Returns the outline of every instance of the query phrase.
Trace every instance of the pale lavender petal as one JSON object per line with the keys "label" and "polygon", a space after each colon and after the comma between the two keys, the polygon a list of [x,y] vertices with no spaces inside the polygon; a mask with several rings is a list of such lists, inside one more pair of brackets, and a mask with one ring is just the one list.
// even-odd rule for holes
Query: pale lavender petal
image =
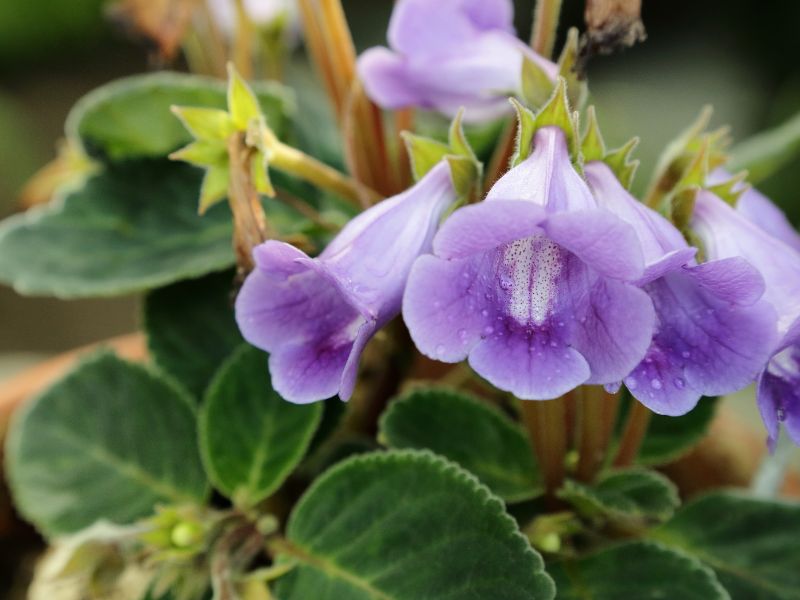
{"label": "pale lavender petal", "polygon": [[[657,331],[646,357],[625,381],[632,394],[657,414],[681,415],[692,409],[702,395],[720,395],[739,390],[753,381],[768,357],[776,341],[775,315],[770,305],[762,301],[753,304],[752,298],[762,286],[760,281],[752,276],[752,268],[742,261],[715,261],[668,274],[645,287],[655,305],[658,321]],[[744,302],[732,302],[730,281],[738,281]],[[720,282],[719,288],[714,288],[714,282]]]}
{"label": "pale lavender petal", "polygon": [[303,262],[311,260],[300,251],[285,243],[270,241],[258,247],[254,254],[257,262],[256,268],[245,281],[236,299],[236,317],[239,328],[248,342],[271,353],[284,345],[331,335],[361,318],[361,314],[354,304],[352,298],[343,293],[337,286]]}
{"label": "pale lavender petal", "polygon": [[744,306],[752,305],[761,299],[766,290],[764,279],[760,273],[745,259],[738,257],[710,261],[696,266],[688,271],[696,284],[721,300]]}
{"label": "pale lavender petal", "polygon": [[800,252],[800,235],[781,210],[768,198],[753,187],[743,193],[737,202],[736,211],[763,230]]}
{"label": "pale lavender petal", "polygon": [[789,437],[795,444],[800,445],[800,347],[796,344],[783,350],[771,360],[768,367],[759,379],[757,394],[759,410],[768,433],[768,443],[770,450],[774,451],[778,438],[780,426],[784,426]]}
{"label": "pale lavender petal", "polygon": [[575,304],[575,314],[581,315],[580,324],[571,340],[574,347],[584,356],[591,368],[591,376],[586,383],[605,384],[617,382],[627,375],[642,359],[650,344],[655,326],[655,314],[652,302],[646,293],[636,287],[605,278],[597,278],[591,285],[588,294],[576,295],[572,300]]}
{"label": "pale lavender petal", "polygon": [[548,237],[583,260],[590,266],[602,274],[621,280],[634,281],[642,277],[644,266],[641,248],[633,228],[623,221],[609,212],[598,209],[553,213],[543,225]]}
{"label": "pale lavender petal", "polygon": [[469,19],[477,29],[486,31],[493,30],[502,30],[510,33],[514,33],[513,22],[514,7],[512,0],[458,0],[463,8]]}
{"label": "pale lavender petal", "polygon": [[341,400],[346,401],[351,397],[354,390],[357,378],[360,357],[366,346],[376,331],[376,323],[373,321],[366,321],[358,330],[342,373],[339,388],[339,396]]}
{"label": "pale lavender petal", "polygon": [[482,252],[519,239],[542,233],[539,225],[546,215],[542,208],[531,203],[509,200],[489,203],[484,202],[466,206],[453,213],[445,222],[435,237],[433,243],[434,253],[443,258],[462,258],[478,252]]}
{"label": "pale lavender petal", "polygon": [[481,338],[493,333],[498,312],[492,291],[495,259],[493,252],[479,254],[460,260],[445,260],[430,255],[420,257],[415,264],[409,277],[403,303],[403,316],[415,344],[424,355],[445,362],[460,362]]}
{"label": "pale lavender petal", "polygon": [[478,344],[469,354],[469,363],[476,372],[500,389],[511,392],[517,397],[524,400],[545,400],[559,397],[587,380],[591,369],[581,354],[569,346],[552,331],[545,330],[537,331],[516,327],[508,319],[503,326]]}
{"label": "pale lavender petal", "polygon": [[645,280],[650,281],[667,272],[688,263],[695,255],[678,229],[666,219],[636,199],[624,188],[608,165],[597,160],[585,165],[584,173],[599,205],[614,214],[633,227],[641,246],[647,270]]}
{"label": "pale lavender petal", "polygon": [[526,160],[509,171],[498,180],[486,196],[486,200],[526,200],[543,206],[550,212],[558,212],[572,210],[597,209],[597,204],[588,187],[572,165],[569,154],[565,136],[561,129],[552,126],[539,129],[534,136],[532,153]]}
{"label": "pale lavender petal", "polygon": [[800,315],[800,253],[776,238],[771,236],[749,221],[727,204],[710,192],[702,191],[697,194],[691,226],[703,243],[706,256],[711,259],[742,257],[760,272],[766,284],[765,298],[778,311],[779,329],[783,333]]}
{"label": "pale lavender petal", "polygon": [[320,339],[312,343],[285,344],[269,356],[269,367],[272,386],[282,398],[293,403],[304,404],[335,396],[339,391],[343,372],[353,346],[352,340],[344,340],[340,343]]}
{"label": "pale lavender petal", "polygon": [[452,53],[452,48],[471,42],[479,31],[470,18],[469,12],[463,8],[463,0],[400,0],[396,5],[391,17],[388,33],[388,40],[392,49],[404,54],[415,55],[431,55]]}
{"label": "pale lavender petal", "polygon": [[402,56],[382,47],[375,47],[367,50],[360,56],[357,65],[359,77],[363,84],[368,97],[380,106],[389,109],[397,109],[412,106],[427,107],[428,100],[424,91],[419,90],[408,73],[407,62]]}

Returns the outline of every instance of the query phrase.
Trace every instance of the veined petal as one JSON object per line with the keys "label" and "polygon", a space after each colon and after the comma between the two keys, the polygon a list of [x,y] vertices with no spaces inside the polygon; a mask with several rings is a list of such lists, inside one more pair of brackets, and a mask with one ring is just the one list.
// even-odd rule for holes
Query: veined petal
{"label": "veined petal", "polygon": [[693,229],[703,242],[706,256],[711,259],[742,257],[760,272],[766,284],[765,299],[772,304],[779,316],[779,331],[784,332],[800,315],[800,254],[780,240],[771,236],[749,221],[723,201],[710,192],[702,191],[697,194],[692,222]]}
{"label": "veined petal", "polygon": [[754,188],[751,188],[743,193],[737,202],[736,210],[746,218],[764,231],[800,252],[800,235],[788,220],[786,216],[771,200]]}
{"label": "veined petal", "polygon": [[446,220],[434,239],[433,244],[434,252],[444,259],[463,258],[473,254],[495,248],[501,245],[542,232],[539,226],[546,215],[542,208],[531,203],[508,200],[488,203],[484,202],[466,206],[457,211]]}
{"label": "veined petal", "polygon": [[494,252],[486,252],[458,260],[445,260],[431,255],[419,257],[410,274],[403,302],[403,316],[415,344],[424,355],[443,362],[458,362],[466,358],[469,352],[481,338],[492,334],[497,326],[498,307],[493,303],[492,289],[495,266]]}
{"label": "veined petal", "polygon": [[642,277],[644,270],[644,263],[641,248],[633,228],[609,212],[599,209],[590,209],[571,212],[561,212],[550,216],[543,226],[547,234],[552,240],[576,255],[597,271],[609,277],[634,282]]}
{"label": "veined petal", "polygon": [[584,169],[587,180],[599,205],[612,213],[633,227],[640,244],[650,280],[664,273],[679,267],[691,260],[694,254],[678,229],[666,219],[636,199],[624,188],[608,165],[597,160],[587,164]]}
{"label": "veined petal", "polygon": [[589,188],[571,164],[565,136],[561,128],[550,126],[539,129],[534,136],[532,153],[526,160],[509,171],[498,180],[486,196],[486,201],[505,200],[525,200],[544,206],[550,213],[567,211],[597,209],[597,204]]}
{"label": "veined petal", "polygon": [[774,451],[777,441],[781,424],[785,426],[787,434],[795,444],[800,445],[800,346],[796,343],[784,349],[773,358],[759,379],[757,392],[758,406],[764,423],[768,433],[768,444],[770,451]]}
{"label": "veined petal", "polygon": [[[681,415],[692,409],[702,395],[720,395],[739,390],[753,381],[769,356],[777,337],[774,309],[764,301],[752,301],[764,287],[745,261],[713,261],[697,267],[686,268],[669,274],[647,285],[645,289],[653,300],[658,318],[657,330],[647,356],[624,381],[636,398],[656,413],[669,415]],[[744,302],[739,302],[734,290],[737,286]]]}

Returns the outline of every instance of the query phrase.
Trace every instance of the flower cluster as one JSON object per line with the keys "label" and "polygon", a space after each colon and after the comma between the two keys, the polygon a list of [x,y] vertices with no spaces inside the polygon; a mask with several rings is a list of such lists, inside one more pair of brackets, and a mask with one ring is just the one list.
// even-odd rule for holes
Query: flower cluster
{"label": "flower cluster", "polygon": [[[495,183],[482,201],[448,212],[459,196],[448,161],[443,158],[412,188],[361,213],[314,260],[286,243],[270,241],[254,250],[256,268],[247,279],[235,305],[240,328],[251,343],[271,353],[270,366],[274,387],[289,401],[306,404],[338,394],[344,400],[353,393],[360,354],[376,331],[400,313],[420,353],[448,364],[467,360],[474,371],[498,388],[525,400],[552,400],[583,384],[603,385],[613,392],[623,383],[635,398],[659,415],[682,415],[691,410],[702,396],[732,393],[757,380],[759,406],[773,445],[783,421],[791,438],[800,444],[800,237],[770,201],[754,190],[744,192],[735,208],[706,188],[697,194],[688,225],[692,235],[632,196],[614,170],[600,156],[584,162],[568,140],[574,133],[557,124],[538,124],[522,159]],[[534,54],[513,36],[509,1],[405,0],[397,5],[389,30],[390,49],[371,49],[362,56],[358,69],[369,94],[384,107],[417,106],[451,114],[466,105],[468,118],[480,120],[499,114],[519,87],[522,57],[534,60],[555,79],[555,66]]]}

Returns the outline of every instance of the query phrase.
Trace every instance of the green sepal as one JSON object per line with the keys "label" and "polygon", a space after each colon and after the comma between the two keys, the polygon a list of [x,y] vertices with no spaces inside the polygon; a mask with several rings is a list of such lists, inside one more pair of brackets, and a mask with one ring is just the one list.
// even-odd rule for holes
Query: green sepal
{"label": "green sepal", "polygon": [[263,117],[257,98],[250,87],[230,62],[227,69],[229,81],[227,94],[228,102],[228,111],[233,124],[236,130],[241,131],[246,131],[252,119],[258,119]]}
{"label": "green sepal", "polygon": [[206,169],[201,185],[198,212],[202,215],[213,205],[223,200],[227,197],[229,181],[229,168],[227,164],[223,166],[212,166]]}
{"label": "green sepal", "polygon": [[466,109],[460,108],[452,122],[449,129],[448,138],[450,150],[457,155],[465,157],[477,163],[478,160],[476,155],[468,141],[463,128],[463,117]]}
{"label": "green sepal", "polygon": [[581,152],[584,162],[597,161],[603,161],[607,152],[605,143],[597,120],[595,107],[592,105],[587,108],[586,117],[587,122],[586,129],[581,141]]}
{"label": "green sepal", "polygon": [[526,159],[531,153],[531,145],[535,132],[540,128],[548,126],[557,126],[565,133],[567,140],[570,155],[575,163],[579,162],[579,147],[577,131],[577,113],[572,114],[567,94],[566,82],[563,77],[559,77],[552,95],[539,112],[535,114],[512,97],[510,100],[517,113],[518,124],[515,149],[511,162],[512,167],[516,166]]}
{"label": "green sepal", "polygon": [[451,178],[459,200],[468,200],[471,196],[476,183],[479,181],[481,173],[480,165],[481,164],[466,157],[454,155],[448,155],[444,158],[448,163],[450,168]]}
{"label": "green sepal", "polygon": [[202,167],[227,166],[228,157],[225,145],[213,140],[199,139],[198,140],[170,154],[169,157],[172,160],[179,160]]}
{"label": "green sepal", "polygon": [[276,193],[269,174],[267,153],[259,149],[253,156],[251,160],[251,175],[254,186],[258,193],[266,195],[270,197],[275,197]]}
{"label": "green sepal", "polygon": [[567,94],[570,106],[575,110],[579,110],[584,104],[588,95],[588,87],[585,80],[580,77],[576,68],[579,52],[579,33],[577,28],[573,27],[568,30],[567,40],[563,48],[558,61],[559,73],[560,77],[564,78],[566,84]]}
{"label": "green sepal", "polygon": [[416,182],[420,179],[448,154],[450,153],[450,149],[446,144],[432,139],[417,135],[405,131],[401,134],[406,145],[413,176]]}
{"label": "green sepal", "polygon": [[691,158],[690,163],[685,167],[681,177],[674,186],[673,190],[663,198],[660,209],[673,223],[681,231],[687,230],[694,210],[695,200],[698,192],[702,189],[709,172],[709,154],[711,146],[710,137],[703,136],[699,141],[699,146]]}
{"label": "green sepal", "polygon": [[533,137],[536,130],[536,118],[532,111],[531,111],[512,97],[510,100],[516,111],[517,115],[517,131],[515,141],[515,150],[511,160],[511,167],[517,166],[527,158],[530,154]]}
{"label": "green sepal", "polygon": [[639,160],[631,158],[633,152],[639,143],[639,137],[633,137],[623,145],[614,150],[607,152],[603,160],[612,170],[625,188],[629,189],[633,181],[637,169],[639,165]]}
{"label": "green sepal", "polygon": [[706,189],[714,194],[733,207],[736,207],[741,196],[752,187],[750,184],[745,182],[748,176],[748,171],[744,170],[734,175],[730,178],[718,184],[706,186]]}
{"label": "green sepal", "polygon": [[544,70],[533,60],[527,56],[523,56],[521,83],[521,96],[527,106],[536,109],[544,105],[550,97],[554,88],[554,83]]}
{"label": "green sepal", "polygon": [[198,140],[210,140],[225,141],[235,130],[233,122],[229,114],[225,110],[213,108],[201,107],[179,106],[172,105],[171,110],[178,118],[189,132]]}

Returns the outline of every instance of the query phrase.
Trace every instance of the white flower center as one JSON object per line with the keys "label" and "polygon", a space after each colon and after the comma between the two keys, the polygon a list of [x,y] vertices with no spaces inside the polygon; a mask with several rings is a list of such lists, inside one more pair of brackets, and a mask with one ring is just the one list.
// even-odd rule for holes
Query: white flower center
{"label": "white flower center", "polygon": [[562,269],[562,251],[558,246],[542,236],[534,236],[513,242],[503,250],[503,265],[505,272],[501,277],[501,286],[509,293],[507,313],[522,325],[540,325],[544,323],[552,307],[557,295],[556,281]]}

